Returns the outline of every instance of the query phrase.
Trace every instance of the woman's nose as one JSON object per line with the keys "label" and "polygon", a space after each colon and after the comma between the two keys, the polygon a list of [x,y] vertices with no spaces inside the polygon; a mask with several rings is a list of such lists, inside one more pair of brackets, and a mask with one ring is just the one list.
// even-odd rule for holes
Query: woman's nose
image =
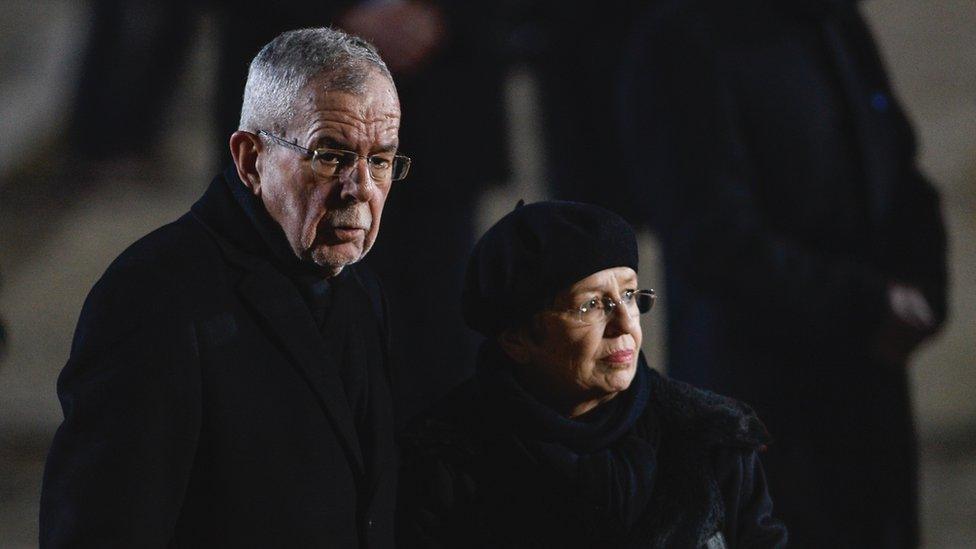
{"label": "woman's nose", "polygon": [[610,333],[607,335],[615,336],[624,333],[631,333],[634,328],[634,323],[638,321],[638,317],[631,315],[627,307],[618,304],[608,309],[607,316],[606,330]]}

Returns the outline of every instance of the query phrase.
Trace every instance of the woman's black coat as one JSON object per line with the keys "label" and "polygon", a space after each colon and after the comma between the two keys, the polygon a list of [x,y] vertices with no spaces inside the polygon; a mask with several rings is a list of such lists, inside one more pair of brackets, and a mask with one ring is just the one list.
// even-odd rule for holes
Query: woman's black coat
{"label": "woman's black coat", "polygon": [[786,529],[771,517],[772,505],[757,454],[767,439],[764,427],[746,405],[666,378],[647,368],[651,400],[626,437],[654,438],[658,445],[656,480],[649,504],[629,531],[620,525],[620,519],[581,495],[528,453],[522,439],[499,418],[503,415],[478,376],[461,387],[406,433],[402,440],[403,460],[399,497],[398,536],[401,547],[778,547],[785,546]]}

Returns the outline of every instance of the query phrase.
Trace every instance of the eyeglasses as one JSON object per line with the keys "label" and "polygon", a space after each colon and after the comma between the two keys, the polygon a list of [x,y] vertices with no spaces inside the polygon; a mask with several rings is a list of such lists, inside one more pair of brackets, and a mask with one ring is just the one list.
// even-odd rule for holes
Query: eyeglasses
{"label": "eyeglasses", "polygon": [[372,180],[383,183],[402,180],[407,176],[412,160],[406,156],[387,153],[372,155],[361,155],[352,151],[330,148],[308,149],[262,130],[256,133],[267,137],[278,144],[300,152],[311,159],[311,168],[314,174],[324,179],[336,177],[345,171],[352,168],[360,158],[365,158]]}
{"label": "eyeglasses", "polygon": [[579,306],[579,307],[567,310],[575,314],[575,318],[580,325],[590,325],[606,321],[618,306],[623,306],[626,313],[632,318],[650,311],[655,301],[656,295],[653,289],[645,290],[626,290],[620,297],[619,301],[607,296],[592,298]]}

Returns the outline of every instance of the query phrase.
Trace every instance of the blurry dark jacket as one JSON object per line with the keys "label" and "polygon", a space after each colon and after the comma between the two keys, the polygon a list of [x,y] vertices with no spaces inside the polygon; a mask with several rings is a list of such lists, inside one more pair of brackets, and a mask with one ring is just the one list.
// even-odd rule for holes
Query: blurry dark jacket
{"label": "blurry dark jacket", "polygon": [[624,128],[628,150],[638,156],[625,190],[615,198],[627,203],[635,221],[655,228],[663,244],[667,294],[669,371],[674,377],[745,400],[764,418],[776,443],[765,458],[773,496],[799,546],[911,546],[917,543],[915,440],[905,368],[873,359],[873,340],[888,312],[886,285],[895,280],[921,289],[941,324],[946,312],[946,242],[937,192],[918,170],[913,132],[890,86],[877,50],[854,1],[753,2],[681,1],[655,3],[635,18],[618,118]]}
{"label": "blurry dark jacket", "polygon": [[504,359],[486,365],[483,352],[478,375],[454,392],[404,434],[397,537],[402,547],[785,547],[786,531],[771,515],[772,507],[757,454],[767,437],[763,426],[749,408],[732,400],[673,381],[649,369],[641,357],[631,392],[640,381],[649,385],[649,399],[633,426],[605,447],[592,449],[591,455],[606,451],[632,459],[634,446],[649,444],[654,448],[645,461],[629,465],[653,472],[652,490],[643,509],[637,509],[630,524],[604,500],[593,497],[575,476],[562,470],[536,448],[553,445],[548,433],[533,434],[532,418],[512,413],[508,395],[497,395],[488,368],[509,367]]}
{"label": "blurry dark jacket", "polygon": [[[298,286],[279,264],[243,208],[240,193],[249,194],[232,169],[215,179],[189,213],[131,245],[110,267],[89,295],[78,323],[71,354],[57,384],[65,418],[54,439],[45,471],[40,514],[41,547],[392,547],[396,465],[385,344],[385,313],[377,280],[358,267],[348,267],[332,281],[335,302],[321,332]],[[367,407],[361,419],[351,408],[345,375],[351,367],[368,375]],[[358,429],[360,419],[370,428]]]}

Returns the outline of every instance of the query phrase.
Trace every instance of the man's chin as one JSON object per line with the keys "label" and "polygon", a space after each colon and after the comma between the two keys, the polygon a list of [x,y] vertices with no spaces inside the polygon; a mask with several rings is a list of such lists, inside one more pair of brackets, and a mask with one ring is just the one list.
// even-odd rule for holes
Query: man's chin
{"label": "man's chin", "polygon": [[311,254],[311,260],[318,266],[331,272],[333,276],[339,273],[345,266],[353,264],[359,261],[365,254],[362,247],[356,243],[342,243],[344,244],[329,246],[320,246],[314,249]]}

